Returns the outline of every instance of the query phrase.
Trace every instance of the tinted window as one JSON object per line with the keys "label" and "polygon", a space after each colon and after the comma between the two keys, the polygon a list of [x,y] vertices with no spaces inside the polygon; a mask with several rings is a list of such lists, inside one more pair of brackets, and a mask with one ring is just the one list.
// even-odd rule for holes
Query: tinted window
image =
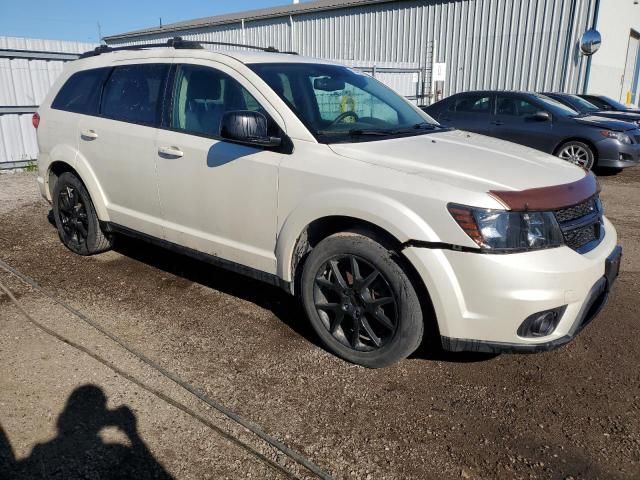
{"label": "tinted window", "polygon": [[576,95],[568,95],[568,101],[572,107],[580,111],[597,111],[600,109],[591,102],[584,99]]}
{"label": "tinted window", "polygon": [[97,113],[103,82],[111,68],[102,68],[79,72],[72,75],[63,86],[55,98],[52,104],[52,108],[62,110],[78,113],[91,114]]}
{"label": "tinted window", "polygon": [[533,115],[541,109],[536,105],[526,100],[513,97],[505,97],[497,96],[497,105],[496,110],[498,115],[527,116]]}
{"label": "tinted window", "polygon": [[453,101],[450,105],[449,110],[457,112],[480,113],[489,113],[490,97],[487,95],[480,94],[478,95],[467,95],[456,98]]}
{"label": "tinted window", "polygon": [[629,107],[609,97],[595,97],[597,96],[592,97],[588,96],[588,101],[604,109],[609,110],[616,110],[623,111],[629,109]]}
{"label": "tinted window", "polygon": [[116,67],[105,85],[102,102],[101,113],[110,118],[136,123],[155,124],[159,117],[163,87],[169,65],[163,64],[141,64]]}
{"label": "tinted window", "polygon": [[[254,97],[234,79],[224,73],[211,68],[192,65],[183,65],[178,68],[175,79],[170,126],[174,129],[211,136],[219,136],[222,117],[225,112],[243,110],[259,111],[266,115],[266,113]],[[270,121],[270,130],[278,128]]]}
{"label": "tinted window", "polygon": [[603,110],[612,110],[611,106],[607,104],[607,103],[596,97],[586,97],[588,101],[599,108]]}

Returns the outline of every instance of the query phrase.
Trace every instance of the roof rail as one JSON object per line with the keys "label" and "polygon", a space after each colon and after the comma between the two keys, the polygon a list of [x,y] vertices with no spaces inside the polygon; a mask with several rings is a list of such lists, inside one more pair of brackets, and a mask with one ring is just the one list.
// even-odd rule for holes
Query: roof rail
{"label": "roof rail", "polygon": [[[116,51],[137,50],[152,48],[166,48],[166,47],[178,49],[203,49],[203,45],[212,45],[227,46],[254,49],[269,52],[277,53],[280,51],[273,46],[263,47],[236,43],[209,41],[195,41],[185,40],[180,37],[174,37],[163,43],[155,43],[114,47],[106,45],[101,45],[93,50],[81,54],[79,58],[84,58],[101,55],[102,54]],[[283,53],[297,55],[297,52],[280,52]]]}

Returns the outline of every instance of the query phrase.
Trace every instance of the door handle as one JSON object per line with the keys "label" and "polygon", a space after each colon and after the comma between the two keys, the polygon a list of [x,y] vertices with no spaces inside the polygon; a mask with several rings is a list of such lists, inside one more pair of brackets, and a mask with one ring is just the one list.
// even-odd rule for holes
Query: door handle
{"label": "door handle", "polygon": [[98,134],[92,129],[81,130],[81,137],[85,140],[94,140],[98,138]]}
{"label": "door handle", "polygon": [[494,121],[490,123],[493,125],[498,126],[504,125],[504,122],[500,121]]}
{"label": "door handle", "polygon": [[164,158],[178,158],[183,157],[184,153],[177,147],[173,146],[168,146],[170,147],[159,147],[158,152],[159,155]]}

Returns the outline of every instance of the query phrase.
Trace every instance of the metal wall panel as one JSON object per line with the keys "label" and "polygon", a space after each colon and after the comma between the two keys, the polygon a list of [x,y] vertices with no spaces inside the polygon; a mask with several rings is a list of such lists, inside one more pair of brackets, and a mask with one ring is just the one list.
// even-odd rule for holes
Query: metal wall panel
{"label": "metal wall panel", "polygon": [[[41,60],[36,52],[48,52],[78,54],[95,48],[97,44],[12,37],[0,37],[0,60],[0,107],[37,107],[42,101],[53,83],[63,70],[64,60],[55,59]],[[31,123],[32,114],[0,114],[0,169],[5,165],[36,159],[38,152],[35,132]],[[13,58],[11,51],[32,52],[34,58]]]}
{"label": "metal wall panel", "polygon": [[[447,64],[446,80],[442,86],[442,95],[449,95],[460,91],[489,88],[535,90],[580,91],[584,78],[586,61],[578,52],[578,38],[592,23],[595,0],[418,0],[369,4],[303,14],[286,15],[268,20],[238,22],[170,33],[138,36],[113,40],[111,44],[137,44],[167,39],[177,34],[190,39],[203,35],[210,39],[224,41],[243,41],[259,45],[272,45],[283,50],[294,50],[304,55],[343,61],[351,60],[368,62],[369,66],[382,62],[410,64],[424,72],[422,79],[427,91],[431,90],[430,70],[435,49],[436,60]],[[393,84],[397,79],[390,73],[384,81]]]}

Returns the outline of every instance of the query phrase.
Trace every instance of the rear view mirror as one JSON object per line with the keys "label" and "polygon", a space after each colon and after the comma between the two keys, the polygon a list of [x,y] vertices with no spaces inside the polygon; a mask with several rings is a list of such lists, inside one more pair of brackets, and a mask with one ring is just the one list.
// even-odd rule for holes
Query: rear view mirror
{"label": "rear view mirror", "polygon": [[534,114],[530,116],[530,118],[536,121],[548,121],[552,118],[551,117],[549,113],[545,111],[539,111]]}
{"label": "rear view mirror", "polygon": [[241,110],[243,111],[233,111],[227,112],[223,115],[221,125],[221,136],[226,139],[248,145],[267,147],[278,147],[281,143],[281,139],[277,137],[272,137],[268,135],[268,120],[262,113],[258,112]]}
{"label": "rear view mirror", "polygon": [[343,90],[345,87],[345,82],[342,80],[336,79],[329,77],[321,77],[314,80],[314,89],[317,90],[330,92],[335,91]]}

